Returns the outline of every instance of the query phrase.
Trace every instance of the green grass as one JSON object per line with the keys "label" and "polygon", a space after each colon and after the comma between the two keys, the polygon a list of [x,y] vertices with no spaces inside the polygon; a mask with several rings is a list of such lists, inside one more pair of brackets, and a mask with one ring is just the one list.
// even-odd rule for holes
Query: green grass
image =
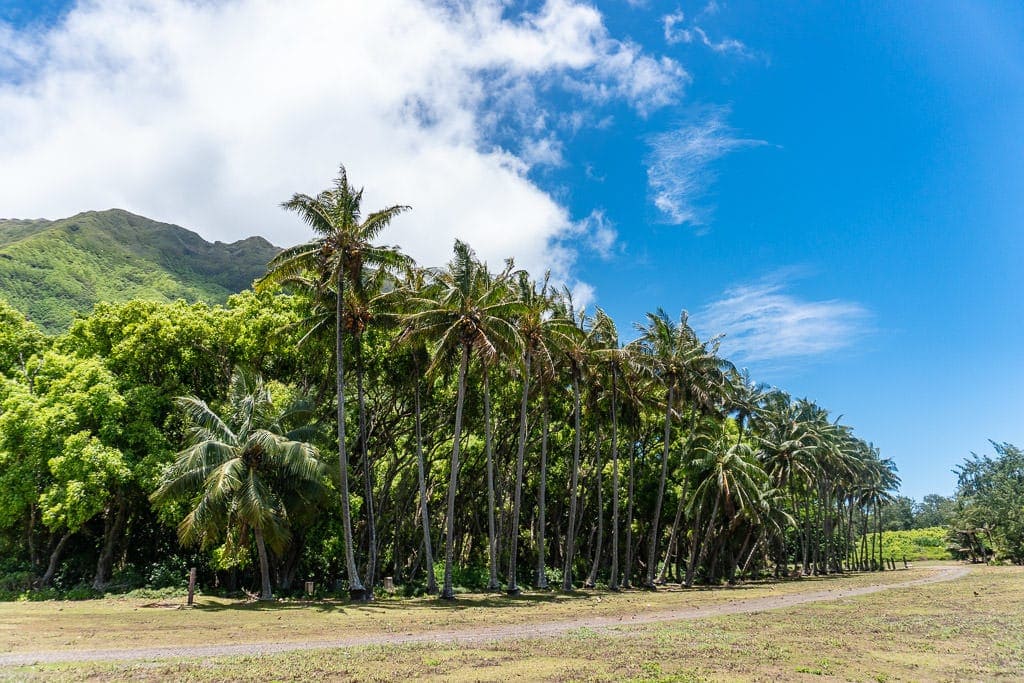
{"label": "green grass", "polygon": [[[0,673],[19,680],[45,679],[86,680],[133,678],[147,680],[409,680],[585,680],[670,681],[741,680],[821,680],[884,681],[1021,679],[1024,675],[1024,567],[976,567],[967,578],[782,610],[600,631],[581,629],[556,637],[511,640],[467,646],[445,644],[362,647],[216,659],[82,664],[15,668]],[[347,622],[332,615],[320,615],[325,627],[342,633]]]}
{"label": "green grass", "polygon": [[177,226],[159,223],[119,210],[88,212],[58,221],[0,221],[0,295],[48,332],[59,332],[68,326],[76,313],[88,313],[98,301],[120,302],[135,299],[169,302],[177,299],[222,303],[231,294],[251,286],[252,280],[263,274],[267,263],[278,250],[260,237],[229,244],[205,242],[199,235]]}
{"label": "green grass", "polygon": [[855,587],[879,583],[898,583],[919,576],[915,571],[902,571],[795,579],[777,583],[749,583],[732,588],[683,590],[675,586],[652,592],[636,590],[616,594],[603,591],[527,593],[515,598],[491,594],[466,594],[451,604],[431,597],[382,599],[370,604],[341,601],[280,601],[268,604],[201,596],[195,609],[175,609],[185,603],[183,599],[150,600],[125,597],[75,601],[0,602],[0,653],[45,650],[195,645],[223,642],[309,641],[355,634],[366,635],[402,632],[494,627],[587,617],[627,617],[639,613],[721,605],[739,599],[773,597],[822,589]]}

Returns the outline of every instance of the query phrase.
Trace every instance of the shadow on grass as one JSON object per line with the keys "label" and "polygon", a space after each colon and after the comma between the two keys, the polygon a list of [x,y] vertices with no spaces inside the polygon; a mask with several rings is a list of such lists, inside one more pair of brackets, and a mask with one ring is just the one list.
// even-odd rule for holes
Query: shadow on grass
{"label": "shadow on grass", "polygon": [[503,593],[461,593],[453,600],[444,600],[431,596],[411,598],[379,598],[371,602],[352,601],[343,599],[252,601],[197,603],[192,609],[211,612],[252,611],[285,612],[297,610],[313,610],[324,613],[338,613],[367,611],[385,613],[397,610],[423,610],[457,612],[473,609],[497,609],[560,603],[570,603],[623,594],[641,594],[650,592],[679,593],[693,592],[702,593],[721,591],[735,592],[799,582],[816,583],[837,581],[863,575],[892,575],[893,569],[885,572],[850,572],[804,576],[793,576],[742,582],[732,585],[714,584],[700,584],[687,588],[678,583],[671,582],[660,585],[653,589],[640,587],[611,591],[603,588],[566,591],[557,590],[524,592],[514,596]]}
{"label": "shadow on grass", "polygon": [[401,598],[379,598],[371,602],[352,601],[341,599],[252,601],[197,603],[192,609],[211,612],[230,611],[286,611],[311,609],[326,613],[367,610],[377,612],[386,612],[396,610],[425,609],[441,611],[459,611],[478,608],[488,609],[518,607],[535,604],[549,604],[591,599],[596,595],[606,595],[607,591],[581,591],[563,592],[552,592],[522,593],[518,595],[470,593],[460,594],[453,600],[443,600],[436,597]]}

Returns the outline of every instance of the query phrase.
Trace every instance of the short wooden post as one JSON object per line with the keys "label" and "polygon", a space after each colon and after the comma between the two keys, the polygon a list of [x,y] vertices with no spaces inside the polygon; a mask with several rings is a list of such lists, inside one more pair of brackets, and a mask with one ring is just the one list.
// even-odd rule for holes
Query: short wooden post
{"label": "short wooden post", "polygon": [[187,605],[191,607],[194,603],[194,594],[197,575],[197,571],[196,567],[191,567],[189,574],[188,592]]}
{"label": "short wooden post", "polygon": [[314,592],[314,581],[305,581],[305,593],[308,595],[312,595]]}
{"label": "short wooden post", "polygon": [[395,590],[394,582],[393,577],[388,576],[383,578],[384,590],[392,594]]}

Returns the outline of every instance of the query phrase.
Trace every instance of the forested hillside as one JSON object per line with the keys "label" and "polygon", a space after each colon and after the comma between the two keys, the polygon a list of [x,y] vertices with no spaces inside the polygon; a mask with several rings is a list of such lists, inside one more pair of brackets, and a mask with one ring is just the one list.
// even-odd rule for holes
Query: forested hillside
{"label": "forested hillside", "polygon": [[266,264],[279,250],[261,237],[253,237],[230,244],[205,242],[198,234],[177,226],[158,222],[120,210],[89,211],[62,220],[0,220],[0,295],[44,330],[54,332],[66,329],[76,313],[88,313],[98,301],[117,302],[138,299],[169,302],[177,299],[223,303],[229,295],[247,288],[265,272]]}

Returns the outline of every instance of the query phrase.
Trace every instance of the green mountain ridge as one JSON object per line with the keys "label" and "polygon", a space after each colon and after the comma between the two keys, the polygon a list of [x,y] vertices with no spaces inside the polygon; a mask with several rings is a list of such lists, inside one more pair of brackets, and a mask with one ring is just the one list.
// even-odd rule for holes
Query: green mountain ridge
{"label": "green mountain ridge", "polygon": [[262,237],[250,237],[233,243],[207,242],[198,234],[176,225],[161,223],[117,208],[104,211],[88,211],[60,220],[0,219],[0,296],[49,333],[66,329],[77,313],[88,313],[98,301],[120,302],[132,299],[224,302],[228,296],[251,286],[253,280],[266,273],[266,265],[280,250]]}

